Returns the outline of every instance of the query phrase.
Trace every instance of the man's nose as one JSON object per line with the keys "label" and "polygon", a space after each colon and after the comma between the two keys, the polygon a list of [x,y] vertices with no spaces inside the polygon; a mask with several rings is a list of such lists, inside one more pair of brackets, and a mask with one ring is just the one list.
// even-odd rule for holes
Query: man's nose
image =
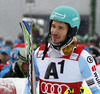
{"label": "man's nose", "polygon": [[58,29],[56,27],[53,32],[54,34],[58,34]]}

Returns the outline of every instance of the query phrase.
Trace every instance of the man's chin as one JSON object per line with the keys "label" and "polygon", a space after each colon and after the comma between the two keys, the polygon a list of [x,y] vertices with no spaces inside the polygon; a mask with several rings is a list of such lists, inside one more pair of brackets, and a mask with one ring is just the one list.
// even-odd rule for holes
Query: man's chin
{"label": "man's chin", "polygon": [[53,44],[56,44],[61,43],[59,41],[55,40],[51,42],[55,43]]}

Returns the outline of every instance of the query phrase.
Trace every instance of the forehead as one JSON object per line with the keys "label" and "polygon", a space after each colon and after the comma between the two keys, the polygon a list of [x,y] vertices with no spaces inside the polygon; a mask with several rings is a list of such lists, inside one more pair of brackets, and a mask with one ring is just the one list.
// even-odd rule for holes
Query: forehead
{"label": "forehead", "polygon": [[53,24],[55,24],[63,26],[68,26],[68,24],[63,22],[61,22],[57,20],[53,20],[52,23]]}
{"label": "forehead", "polygon": [[1,53],[0,54],[3,55],[8,55],[4,52],[3,52]]}

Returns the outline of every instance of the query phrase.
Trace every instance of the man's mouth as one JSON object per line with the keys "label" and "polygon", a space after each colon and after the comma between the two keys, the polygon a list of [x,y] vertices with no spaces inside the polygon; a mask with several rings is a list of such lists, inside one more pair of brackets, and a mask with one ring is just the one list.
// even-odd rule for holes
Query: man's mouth
{"label": "man's mouth", "polygon": [[60,37],[57,35],[53,35],[54,40],[55,39],[58,39]]}

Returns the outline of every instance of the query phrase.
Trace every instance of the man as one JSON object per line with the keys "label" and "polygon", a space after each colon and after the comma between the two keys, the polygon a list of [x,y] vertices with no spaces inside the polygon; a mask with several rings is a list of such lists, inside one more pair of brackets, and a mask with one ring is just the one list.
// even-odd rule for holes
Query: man
{"label": "man", "polygon": [[[74,94],[80,94],[80,88],[82,85],[83,79],[85,79],[90,89],[93,94],[100,94],[100,78],[98,72],[97,73],[95,62],[93,58],[89,53],[79,46],[77,46],[76,42],[76,38],[74,37],[77,33],[79,29],[80,21],[80,17],[78,12],[74,9],[70,7],[66,6],[61,6],[59,7],[58,7],[51,13],[50,18],[50,30],[48,35],[46,38],[46,40],[45,45],[40,46],[35,52],[34,56],[34,60],[37,73],[38,76],[39,74],[39,90],[40,94],[64,94],[64,93],[68,88],[72,88],[74,90]],[[24,94],[28,94],[28,85],[25,89],[25,90]]]}
{"label": "man", "polygon": [[27,62],[26,57],[25,48],[20,48],[19,52],[18,50],[17,60],[13,63],[12,62],[12,67],[11,67],[9,72],[4,75],[3,78],[11,77],[15,77],[13,78],[17,77],[22,78],[26,78],[27,76]]}
{"label": "man", "polygon": [[10,53],[11,51],[10,47],[6,46],[2,46],[4,47],[1,47],[0,52],[0,77],[3,77],[5,74],[6,73],[10,70],[11,65],[9,61],[10,57]]}
{"label": "man", "polygon": [[7,46],[5,46],[1,48],[0,51],[0,61],[1,59],[0,63],[4,64],[9,60],[10,56],[9,57],[11,49]]}

